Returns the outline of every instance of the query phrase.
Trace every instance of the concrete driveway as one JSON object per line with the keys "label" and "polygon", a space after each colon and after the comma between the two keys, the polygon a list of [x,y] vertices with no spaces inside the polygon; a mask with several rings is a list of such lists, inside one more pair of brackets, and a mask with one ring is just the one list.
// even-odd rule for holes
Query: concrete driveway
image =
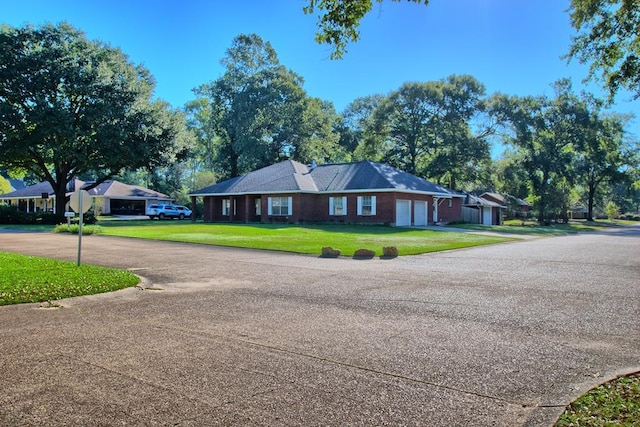
{"label": "concrete driveway", "polygon": [[[620,374],[640,370],[640,227],[601,232],[548,238],[388,260],[321,259],[317,257],[100,236],[83,237],[83,262],[130,269],[145,278],[147,290],[131,289],[109,294],[64,300],[60,309],[41,308],[36,304],[0,307],[0,425],[153,425],[192,426],[215,425],[370,425],[551,426],[567,404],[595,385]],[[43,233],[0,232],[0,250],[75,260],[78,236]]]}

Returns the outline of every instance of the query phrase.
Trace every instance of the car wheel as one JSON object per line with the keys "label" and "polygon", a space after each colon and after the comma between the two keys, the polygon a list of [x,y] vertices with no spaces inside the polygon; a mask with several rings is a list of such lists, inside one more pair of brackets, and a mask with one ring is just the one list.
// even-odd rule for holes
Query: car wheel
{"label": "car wheel", "polygon": [[185,218],[185,215],[182,213],[179,214],[179,219],[182,220]]}
{"label": "car wheel", "polygon": [[165,216],[165,214],[164,213],[160,213],[158,216],[158,217],[160,220],[164,220]]}

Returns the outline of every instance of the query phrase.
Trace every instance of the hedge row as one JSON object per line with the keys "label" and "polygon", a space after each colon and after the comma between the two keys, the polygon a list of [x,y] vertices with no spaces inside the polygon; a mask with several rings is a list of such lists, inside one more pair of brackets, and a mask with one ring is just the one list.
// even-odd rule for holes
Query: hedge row
{"label": "hedge row", "polygon": [[[21,212],[15,206],[0,205],[0,224],[9,224],[32,225],[38,224],[41,225],[55,225],[63,223],[67,221],[64,215],[58,215],[54,213],[41,211],[42,212],[29,213]],[[83,223],[92,224],[96,222],[95,216],[90,212],[83,216]]]}

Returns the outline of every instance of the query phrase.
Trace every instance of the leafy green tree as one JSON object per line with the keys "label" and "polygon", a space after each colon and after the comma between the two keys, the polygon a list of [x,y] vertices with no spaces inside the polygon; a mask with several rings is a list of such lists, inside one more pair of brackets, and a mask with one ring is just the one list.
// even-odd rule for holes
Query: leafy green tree
{"label": "leafy green tree", "polygon": [[494,179],[495,177],[495,188],[499,193],[506,194],[524,200],[529,196],[528,178],[528,174],[523,166],[523,162],[517,151],[507,150],[498,161],[497,159],[494,164],[495,168]]}
{"label": "leafy green tree", "polygon": [[590,117],[587,127],[583,133],[584,137],[580,142],[577,148],[577,156],[575,166],[579,182],[585,186],[588,210],[587,220],[593,221],[594,215],[594,203],[599,190],[605,185],[610,185],[629,179],[628,168],[633,165],[638,149],[637,145],[625,139],[624,127],[629,118],[617,115],[603,116],[600,110],[601,103],[597,100],[592,100],[591,104]]}
{"label": "leafy green tree", "polygon": [[438,126],[437,137],[434,141],[434,151],[426,170],[429,176],[441,183],[447,183],[450,188],[457,189],[460,182],[470,183],[480,181],[480,164],[490,159],[489,145],[486,138],[493,133],[493,127],[483,124],[478,126],[474,133],[471,128],[471,121],[476,118],[479,124],[479,119],[485,108],[484,98],[485,92],[485,87],[471,75],[452,75],[443,80],[442,93],[442,103],[444,115]]}
{"label": "leafy green tree", "polygon": [[575,147],[578,147],[583,136],[582,131],[589,119],[586,106],[571,93],[571,86],[569,80],[560,80],[554,86],[556,94],[552,100],[545,96],[535,97],[511,97],[503,95],[495,95],[492,101],[492,111],[499,121],[509,125],[512,132],[505,140],[514,147],[521,165],[527,172],[529,185],[538,207],[538,222],[544,222],[557,207],[552,204],[553,194],[560,188],[566,188],[566,180],[571,180],[575,175],[571,168],[575,153]]}
{"label": "leafy green tree", "polygon": [[0,175],[0,194],[3,194],[11,192],[11,185],[9,181],[7,179]]}
{"label": "leafy green tree", "polygon": [[466,75],[458,76],[454,75],[440,81],[421,83],[406,83],[380,102],[374,111],[372,119],[368,121],[363,140],[359,152],[380,159],[412,174],[423,175],[442,183],[446,182],[455,189],[459,180],[473,182],[478,180],[479,164],[489,159],[489,148],[486,140],[487,130],[474,134],[471,128],[471,120],[483,111],[484,86],[471,76]]}
{"label": "leafy green tree", "polygon": [[221,63],[227,68],[225,74],[216,80],[196,88],[195,92],[199,99],[189,104],[191,127],[197,129],[204,152],[215,152],[215,173],[222,178],[234,177],[288,158],[306,161],[313,157],[319,160],[326,159],[338,152],[338,136],[333,129],[337,116],[331,104],[307,96],[302,86],[302,78],[279,63],[276,52],[270,44],[254,34],[246,35],[236,36]]}
{"label": "leafy green tree", "polygon": [[340,135],[340,146],[349,153],[352,153],[361,160],[371,157],[356,154],[358,148],[362,143],[365,137],[367,127],[369,127],[373,116],[373,113],[384,97],[383,95],[372,95],[358,98],[347,105],[342,113],[342,119],[338,124],[337,131]]}
{"label": "leafy green tree", "polygon": [[[360,21],[373,7],[373,0],[309,0],[308,5],[303,7],[304,14],[312,14],[317,11],[321,13],[318,16],[318,24],[319,32],[316,33],[315,40],[321,44],[327,44],[333,47],[333,51],[330,55],[331,59],[340,59],[347,52],[346,47],[349,42],[356,42],[359,38],[359,33],[358,28]],[[408,0],[409,2],[428,4],[428,0]],[[381,4],[382,0],[375,0],[377,2]],[[402,0],[394,0],[393,1],[399,2]]]}
{"label": "leafy green tree", "polygon": [[127,168],[154,167],[171,163],[187,155],[191,140],[185,128],[183,115],[160,100],[152,100],[154,80],[145,68],[133,65],[121,51],[97,41],[88,41],[83,33],[67,24],[17,28],[4,25],[0,32],[0,143],[0,164],[10,172],[20,171],[32,173],[51,184],[56,195],[56,209],[59,214],[65,210],[67,185],[73,177],[90,171],[97,175],[96,186]]}
{"label": "leafy green tree", "polygon": [[568,58],[576,58],[582,63],[590,63],[589,79],[599,74],[604,85],[609,91],[610,102],[621,87],[632,92],[635,99],[640,98],[640,3],[636,0],[571,0],[569,11],[572,25],[579,33],[573,39]]}
{"label": "leafy green tree", "polygon": [[605,213],[610,220],[613,221],[619,214],[619,208],[616,204],[615,202],[611,201],[609,202],[608,202],[605,208]]}
{"label": "leafy green tree", "polygon": [[445,113],[443,103],[442,82],[432,82],[420,83],[404,83],[398,90],[391,93],[376,109],[374,115],[374,122],[371,131],[384,140],[384,145],[377,143],[385,152],[383,160],[409,173],[418,174],[418,170],[423,166],[426,156],[434,154],[438,149],[438,135],[439,125]]}

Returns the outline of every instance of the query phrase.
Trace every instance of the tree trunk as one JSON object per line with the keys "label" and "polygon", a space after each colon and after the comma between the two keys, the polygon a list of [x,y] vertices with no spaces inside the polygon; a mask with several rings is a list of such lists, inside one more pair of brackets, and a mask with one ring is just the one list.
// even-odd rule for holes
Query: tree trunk
{"label": "tree trunk", "polygon": [[595,189],[596,191],[595,185],[594,185],[590,183],[589,185],[588,196],[588,206],[587,221],[593,221],[593,209],[595,194]]}
{"label": "tree trunk", "polygon": [[63,181],[51,182],[51,184],[54,190],[55,196],[56,205],[55,212],[58,215],[64,215],[66,208],[67,199],[66,192],[66,185],[67,183]]}

